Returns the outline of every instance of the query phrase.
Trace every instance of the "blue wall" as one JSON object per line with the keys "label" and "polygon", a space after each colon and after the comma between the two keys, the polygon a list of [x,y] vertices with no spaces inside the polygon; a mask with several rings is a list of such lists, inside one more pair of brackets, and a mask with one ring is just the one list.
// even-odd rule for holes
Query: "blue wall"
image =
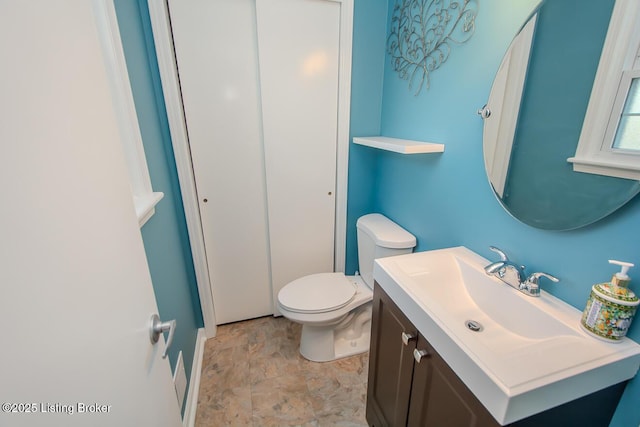
{"label": "blue wall", "polygon": [[142,228],[142,234],[161,319],[176,319],[177,327],[173,344],[169,352],[169,358],[173,370],[178,354],[182,350],[188,381],[190,377],[198,328],[203,326],[200,306],[182,202],[162,93],[146,1],[116,0],[115,4],[131,83],[145,151],[154,191],[161,191],[166,195],[156,207],[156,212]]}
{"label": "blue wall", "polygon": [[[640,283],[640,198],[636,198],[608,217],[590,226],[569,232],[554,232],[535,229],[518,222],[499,205],[487,181],[482,154],[482,121],[475,113],[487,100],[495,72],[509,43],[530,11],[534,1],[485,0],[480,2],[475,35],[467,44],[453,46],[451,55],[441,68],[432,74],[429,89],[416,96],[393,70],[387,56],[382,93],[377,92],[381,100],[382,111],[379,123],[374,111],[368,114],[369,127],[355,120],[353,135],[372,134],[379,125],[381,135],[445,143],[445,153],[407,156],[352,145],[350,163],[348,273],[353,273],[357,260],[354,223],[357,216],[367,210],[381,212],[417,236],[419,251],[460,245],[465,246],[490,259],[496,258],[488,249],[489,244],[501,247],[514,260],[527,265],[530,271],[547,271],[562,279],[559,284],[542,284],[545,289],[582,311],[592,284],[609,280],[614,270],[606,261],[611,258],[633,262],[639,265],[631,274],[636,283]],[[374,57],[384,57],[384,43],[358,44],[360,19],[370,13],[374,19],[366,29],[372,33],[386,31],[380,24],[379,2],[370,8],[364,1],[356,2],[356,24],[354,38],[354,71],[357,59],[365,56],[359,49],[367,49],[371,58],[367,62],[373,74],[379,73]],[[640,422],[640,380],[630,381],[611,426],[637,426]],[[380,89],[374,78],[366,91],[361,89],[352,94],[353,111],[369,99],[378,101],[373,94]],[[547,3],[564,2],[576,8],[588,8],[582,0],[547,0]],[[640,321],[636,321],[629,332],[631,338],[640,342]],[[388,25],[395,1],[389,0],[386,19]],[[354,89],[359,82],[354,74]]]}
{"label": "blue wall", "polygon": [[[379,135],[382,107],[382,94],[384,71],[384,49],[386,38],[387,0],[354,0],[354,18],[350,126],[350,137]],[[357,259],[356,221],[359,217],[372,211],[374,198],[375,164],[378,155],[374,150],[350,143],[347,212],[347,254],[345,271],[352,273],[358,270]]]}

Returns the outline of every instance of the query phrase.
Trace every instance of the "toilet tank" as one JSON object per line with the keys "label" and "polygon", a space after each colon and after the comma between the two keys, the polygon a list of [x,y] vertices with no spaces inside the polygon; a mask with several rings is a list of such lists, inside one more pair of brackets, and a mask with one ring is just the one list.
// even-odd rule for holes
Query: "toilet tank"
{"label": "toilet tank", "polygon": [[375,259],[380,258],[410,253],[416,245],[416,237],[389,219],[380,214],[375,213],[365,215],[359,218],[356,225],[357,229],[358,252],[359,264],[359,271],[365,283],[373,290],[373,268]]}

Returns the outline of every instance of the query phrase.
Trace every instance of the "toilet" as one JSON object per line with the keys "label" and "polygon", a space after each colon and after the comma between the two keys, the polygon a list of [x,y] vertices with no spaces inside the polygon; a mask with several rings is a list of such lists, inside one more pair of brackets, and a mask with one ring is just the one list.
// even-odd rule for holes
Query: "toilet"
{"label": "toilet", "polygon": [[300,348],[301,355],[310,361],[321,362],[330,361],[364,352],[369,349],[373,290],[373,269],[374,259],[410,253],[416,245],[416,238],[404,229],[381,214],[374,213],[365,215],[359,218],[356,225],[357,229],[358,252],[360,275],[346,276],[342,273],[322,273],[305,276],[288,283],[279,291],[277,305],[283,316],[302,325]]}

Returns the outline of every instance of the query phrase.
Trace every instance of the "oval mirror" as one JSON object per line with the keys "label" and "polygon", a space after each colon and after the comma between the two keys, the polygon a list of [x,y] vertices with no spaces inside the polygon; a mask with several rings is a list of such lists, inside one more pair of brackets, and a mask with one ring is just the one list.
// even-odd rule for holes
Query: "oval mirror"
{"label": "oval mirror", "polygon": [[572,2],[548,1],[540,7],[515,38],[505,56],[493,84],[488,104],[481,112],[484,118],[483,147],[486,172],[496,197],[510,214],[524,223],[537,228],[551,230],[570,230],[593,223],[615,211],[640,192],[640,182],[636,181],[576,172],[567,161],[575,152],[613,7],[614,0],[591,1],[588,7],[575,7]]}

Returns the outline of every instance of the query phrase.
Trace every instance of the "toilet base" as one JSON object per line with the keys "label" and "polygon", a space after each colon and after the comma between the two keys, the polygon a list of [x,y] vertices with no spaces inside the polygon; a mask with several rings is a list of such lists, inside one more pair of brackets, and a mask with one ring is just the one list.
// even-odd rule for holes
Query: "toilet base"
{"label": "toilet base", "polygon": [[307,359],[316,362],[327,362],[362,353],[368,351],[370,346],[370,337],[372,305],[370,302],[350,313],[336,325],[330,326],[326,325],[318,326],[310,324],[303,324],[300,345],[300,354]]}

